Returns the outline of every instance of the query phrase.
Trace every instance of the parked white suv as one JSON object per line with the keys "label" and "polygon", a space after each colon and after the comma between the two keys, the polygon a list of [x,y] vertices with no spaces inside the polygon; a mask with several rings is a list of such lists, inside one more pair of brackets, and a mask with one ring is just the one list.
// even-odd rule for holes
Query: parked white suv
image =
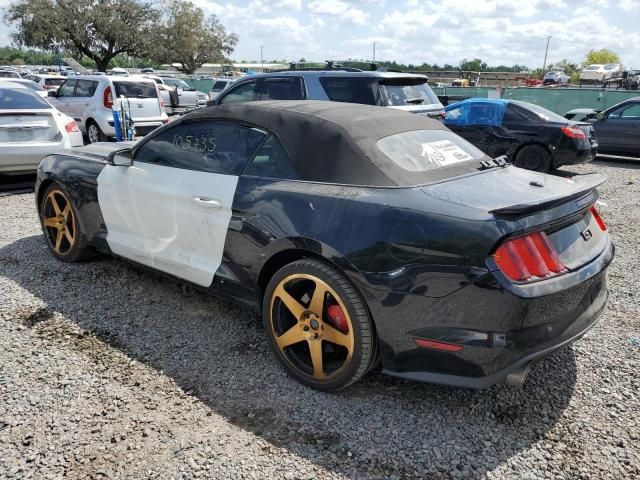
{"label": "parked white suv", "polygon": [[123,97],[125,104],[129,107],[137,136],[145,135],[160,126],[168,122],[168,117],[164,110],[154,81],[150,79],[107,76],[82,75],[72,77],[65,80],[56,93],[51,93],[50,101],[61,111],[74,118],[91,143],[106,141],[115,136],[114,122],[112,108],[114,101]]}

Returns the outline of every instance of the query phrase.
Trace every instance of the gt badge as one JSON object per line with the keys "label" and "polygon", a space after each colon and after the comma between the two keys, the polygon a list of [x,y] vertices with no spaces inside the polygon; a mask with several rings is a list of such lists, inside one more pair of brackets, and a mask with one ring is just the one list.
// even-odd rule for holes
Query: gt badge
{"label": "gt badge", "polygon": [[588,228],[581,232],[581,234],[582,238],[586,241],[590,240],[592,237],[592,232]]}

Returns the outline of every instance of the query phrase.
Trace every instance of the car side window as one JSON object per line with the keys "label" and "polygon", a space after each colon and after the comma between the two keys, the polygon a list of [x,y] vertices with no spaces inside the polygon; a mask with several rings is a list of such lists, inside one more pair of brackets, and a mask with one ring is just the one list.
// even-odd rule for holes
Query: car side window
{"label": "car side window", "polygon": [[251,161],[244,170],[243,174],[264,177],[297,180],[299,176],[289,155],[276,136],[271,134],[268,138],[256,152]]}
{"label": "car side window", "polygon": [[260,90],[260,100],[299,100],[304,99],[305,96],[301,78],[268,78],[270,79],[265,79]]}
{"label": "car side window", "polygon": [[228,93],[221,99],[220,103],[222,104],[244,102],[252,101],[256,99],[256,92],[257,82],[255,81],[240,84],[234,88],[230,89]]}
{"label": "car side window", "polygon": [[325,92],[331,101],[377,105],[377,100],[374,94],[374,89],[375,79],[368,77],[344,77],[320,76],[319,80]]}
{"label": "car side window", "polygon": [[640,119],[640,103],[633,103],[621,107],[617,109],[610,113],[608,118],[613,119],[618,119],[635,120]]}
{"label": "car side window", "polygon": [[58,98],[63,97],[71,97],[74,95],[74,91],[78,80],[66,80],[59,88],[56,95]]}
{"label": "car side window", "polygon": [[149,139],[134,152],[134,161],[148,163],[175,168],[205,172],[233,175],[239,175],[254,152],[267,136],[266,132],[249,126],[219,121],[210,121],[205,121],[184,123],[165,130]]}
{"label": "car side window", "polygon": [[75,92],[75,97],[92,97],[94,94],[97,87],[97,82],[89,80],[78,80],[77,86]]}
{"label": "car side window", "polygon": [[503,118],[503,122],[528,122],[528,117],[518,110],[518,108],[512,104],[508,104],[506,108],[505,113]]}

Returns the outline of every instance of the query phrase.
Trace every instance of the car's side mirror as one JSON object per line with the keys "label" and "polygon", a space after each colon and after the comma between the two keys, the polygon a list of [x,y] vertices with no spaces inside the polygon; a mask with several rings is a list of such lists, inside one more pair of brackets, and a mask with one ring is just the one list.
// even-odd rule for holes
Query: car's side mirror
{"label": "car's side mirror", "polygon": [[596,114],[595,118],[598,120],[602,120],[606,119],[606,116],[604,112],[600,112]]}
{"label": "car's side mirror", "polygon": [[47,94],[49,98],[50,97],[56,97],[57,95],[57,91],[55,90],[48,90]]}
{"label": "car's side mirror", "polygon": [[125,149],[115,150],[109,153],[107,157],[107,162],[112,165],[117,166],[131,166],[133,162],[132,155],[132,148],[123,148]]}

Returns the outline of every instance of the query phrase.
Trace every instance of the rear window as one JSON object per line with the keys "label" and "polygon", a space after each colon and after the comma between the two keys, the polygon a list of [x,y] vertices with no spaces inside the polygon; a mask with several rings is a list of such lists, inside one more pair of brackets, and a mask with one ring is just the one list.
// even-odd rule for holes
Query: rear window
{"label": "rear window", "polygon": [[23,89],[0,88],[0,110],[34,109],[48,109],[52,107],[38,95],[34,94],[31,90]]}
{"label": "rear window", "polygon": [[355,103],[371,105],[378,105],[378,100],[374,91],[375,87],[376,79],[372,77],[341,77],[321,76],[319,79],[322,86],[331,101]]}
{"label": "rear window", "polygon": [[440,130],[417,130],[399,133],[381,139],[377,142],[377,146],[389,161],[390,165],[382,166],[385,171],[389,171],[389,166],[400,168],[406,172],[421,173],[465,162],[481,160],[485,154],[465,140],[451,132]]}
{"label": "rear window", "polygon": [[119,81],[114,81],[115,91],[117,97],[124,96],[130,98],[157,98],[157,92],[155,83],[147,82]]}
{"label": "rear window", "polygon": [[400,79],[384,79],[379,82],[385,105],[390,106],[419,105],[436,104],[440,102],[437,97],[428,85],[426,79],[398,78]]}
{"label": "rear window", "polygon": [[45,85],[55,86],[59,86],[63,83],[65,82],[66,78],[47,78],[49,79],[45,79]]}
{"label": "rear window", "polygon": [[551,122],[566,122],[566,119],[558,114],[537,105],[531,103],[518,101],[512,101],[512,103],[530,112],[533,112],[538,119]]}
{"label": "rear window", "polygon": [[15,72],[7,71],[0,71],[0,78],[21,78],[19,74]]}

